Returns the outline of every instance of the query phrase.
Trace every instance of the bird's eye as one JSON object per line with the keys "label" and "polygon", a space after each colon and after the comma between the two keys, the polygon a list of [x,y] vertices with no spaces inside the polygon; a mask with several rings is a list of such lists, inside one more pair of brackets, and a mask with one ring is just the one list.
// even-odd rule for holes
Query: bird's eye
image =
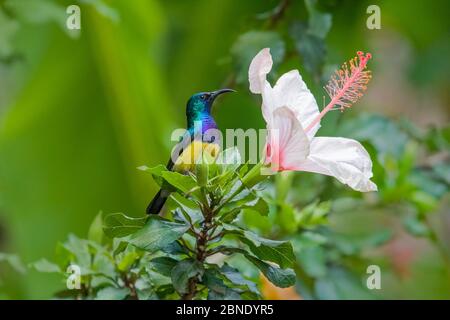
{"label": "bird's eye", "polygon": [[201,99],[204,100],[206,100],[207,96],[208,95],[204,94],[202,96],[201,94]]}

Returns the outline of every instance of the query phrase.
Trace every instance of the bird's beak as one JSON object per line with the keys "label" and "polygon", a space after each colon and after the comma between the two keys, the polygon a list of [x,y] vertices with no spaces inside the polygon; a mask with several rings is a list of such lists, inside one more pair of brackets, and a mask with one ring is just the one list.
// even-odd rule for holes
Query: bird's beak
{"label": "bird's beak", "polygon": [[215,91],[211,92],[210,99],[211,102],[215,100],[216,97],[224,93],[231,92],[236,92],[235,90],[227,88],[223,89],[222,89]]}

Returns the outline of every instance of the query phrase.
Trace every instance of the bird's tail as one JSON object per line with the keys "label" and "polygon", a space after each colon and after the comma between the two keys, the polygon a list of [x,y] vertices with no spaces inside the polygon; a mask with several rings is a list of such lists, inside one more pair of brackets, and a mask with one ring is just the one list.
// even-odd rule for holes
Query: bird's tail
{"label": "bird's tail", "polygon": [[156,195],[154,197],[148,206],[146,210],[147,214],[159,214],[159,213],[164,205],[170,193],[165,190],[161,189],[160,189]]}

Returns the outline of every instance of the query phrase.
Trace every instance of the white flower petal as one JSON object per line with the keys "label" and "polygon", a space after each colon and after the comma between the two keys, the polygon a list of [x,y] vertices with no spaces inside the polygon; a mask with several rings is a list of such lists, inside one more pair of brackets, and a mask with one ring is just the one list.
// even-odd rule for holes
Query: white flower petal
{"label": "white flower petal", "polygon": [[360,143],[352,139],[328,137],[316,137],[311,142],[310,149],[310,153],[307,159],[301,163],[300,170],[319,173],[332,176],[336,178],[341,182],[348,185],[355,190],[363,192],[372,191],[377,191],[377,186],[369,179],[373,176],[372,171],[372,163],[369,154]]}
{"label": "white flower petal", "polygon": [[268,152],[272,165],[278,165],[278,170],[297,170],[298,164],[305,160],[309,153],[309,146],[310,142],[302,128],[300,123],[293,112],[287,107],[281,107],[274,111],[272,125],[268,127],[268,141],[270,146]]}
{"label": "white flower petal", "polygon": [[[308,127],[319,114],[319,109],[315,99],[303,80],[298,70],[293,70],[282,75],[277,82],[273,89],[273,94],[277,107],[287,106],[293,111],[304,129]],[[320,123],[318,123],[306,133],[311,140],[312,139],[320,127]]]}
{"label": "white flower petal", "polygon": [[248,73],[250,87],[250,91],[253,93],[258,94],[262,93],[266,80],[266,75],[271,71],[273,63],[269,48],[264,48],[255,56],[251,62]]}

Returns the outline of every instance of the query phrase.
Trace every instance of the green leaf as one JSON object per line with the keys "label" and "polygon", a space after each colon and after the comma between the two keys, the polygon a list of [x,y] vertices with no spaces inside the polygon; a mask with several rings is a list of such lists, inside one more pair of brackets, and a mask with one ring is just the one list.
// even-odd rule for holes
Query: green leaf
{"label": "green leaf", "polygon": [[324,224],[327,220],[327,215],[331,209],[331,203],[330,201],[319,203],[316,201],[305,207],[295,215],[295,220],[298,227],[305,228],[309,228],[314,227],[320,224]]}
{"label": "green leaf", "polygon": [[[355,139],[359,141],[369,141],[376,149],[378,158],[386,154],[392,155],[398,159],[404,154],[405,147],[408,141],[408,137],[404,131],[393,121],[385,117],[378,115],[363,113],[355,118],[345,122],[339,128],[337,134],[340,136],[346,136],[350,134]],[[385,142],[389,140],[389,144]]]}
{"label": "green leaf", "polygon": [[282,62],[285,55],[285,44],[282,38],[277,32],[269,31],[249,31],[249,32],[242,34],[232,46],[231,51],[237,75],[236,77],[236,81],[241,84],[248,80],[248,66],[255,55],[264,48],[269,47],[271,52],[275,67]]}
{"label": "green leaf", "polygon": [[188,250],[182,246],[181,245],[179,242],[175,241],[162,248],[161,251],[163,251],[165,253],[172,255],[180,255],[187,254],[188,252]]}
{"label": "green leaf", "polygon": [[292,187],[292,184],[294,176],[294,172],[290,171],[285,171],[281,172],[275,176],[276,190],[276,198],[277,202],[282,203],[285,201],[288,194]]}
{"label": "green leaf", "polygon": [[20,27],[19,23],[12,19],[8,18],[8,16],[4,14],[3,10],[0,10],[0,28],[2,31],[0,34],[0,58],[7,58],[11,56],[15,53],[15,49],[12,41]]}
{"label": "green leaf", "polygon": [[195,172],[197,180],[197,182],[200,187],[204,187],[206,186],[208,182],[208,178],[209,166],[207,161],[205,158],[205,154],[207,154],[206,152],[202,154],[202,161],[196,164],[195,167]]}
{"label": "green leaf", "polygon": [[245,226],[252,226],[250,227],[254,228],[263,234],[270,234],[274,229],[274,220],[273,222],[274,215],[270,215],[267,217],[263,217],[258,213],[256,213],[252,211],[247,211],[245,210],[242,212],[241,219]]}
{"label": "green leaf", "polygon": [[434,165],[432,169],[435,174],[444,181],[445,181],[447,185],[450,185],[450,163],[446,162],[448,163],[437,164],[439,165]]}
{"label": "green leaf", "polygon": [[36,270],[40,272],[51,273],[61,273],[62,271],[60,267],[56,264],[50,262],[46,259],[43,258],[31,264],[31,267],[35,268]]}
{"label": "green leaf", "polygon": [[322,39],[327,35],[331,27],[332,23],[332,15],[328,13],[322,13],[316,9],[317,4],[318,0],[304,0],[309,14],[308,29],[309,33]]}
{"label": "green leaf", "polygon": [[323,246],[328,240],[328,238],[326,238],[322,235],[317,233],[307,232],[303,232],[292,239],[295,254],[297,261],[304,270],[309,276],[317,278],[325,276],[327,271],[327,266],[326,264],[327,260],[326,252]]}
{"label": "green leaf", "polygon": [[104,228],[103,230],[106,235],[111,238],[120,237],[124,237],[133,233],[137,231],[142,228],[145,224],[147,217],[138,218],[134,218],[127,216],[122,213],[114,213],[105,217],[104,221]]}
{"label": "green leaf", "polygon": [[276,213],[275,220],[283,231],[288,234],[291,234],[296,232],[298,228],[296,223],[295,222],[295,209],[291,204],[284,202],[277,204],[277,209],[278,209]]}
{"label": "green leaf", "polygon": [[145,226],[130,236],[129,241],[130,243],[139,248],[147,251],[154,252],[159,250],[167,246],[178,239],[189,229],[189,225],[172,222],[161,218],[160,217],[150,216]]}
{"label": "green leaf", "polygon": [[99,212],[94,219],[90,226],[88,233],[88,240],[101,244],[103,236],[103,225],[102,212]]}
{"label": "green leaf", "polygon": [[317,278],[325,276],[327,271],[326,262],[326,253],[324,249],[318,245],[314,247],[307,247],[300,251],[297,255],[298,261],[305,271],[309,276]]}
{"label": "green leaf", "polygon": [[241,210],[245,213],[255,213],[261,216],[267,216],[269,212],[269,207],[267,203],[264,198],[260,197],[254,192],[252,192],[248,189],[244,189],[241,193],[234,197],[233,201],[227,203],[224,207],[223,213],[220,219],[223,222],[228,223],[234,220],[241,211]]}
{"label": "green leaf", "polygon": [[175,203],[177,205],[177,209],[179,209],[183,211],[188,216],[192,223],[195,223],[203,219],[202,213],[201,212],[197,205],[192,201],[176,193],[172,193],[171,198]]}
{"label": "green leaf", "polygon": [[268,216],[269,211],[269,207],[266,201],[262,198],[258,198],[246,204],[247,205],[242,206],[242,209],[250,211],[253,211],[263,216]]}
{"label": "green leaf", "polygon": [[113,252],[113,256],[116,256],[126,250],[129,245],[129,243],[122,238],[113,238],[112,247]]}
{"label": "green leaf", "polygon": [[177,172],[165,171],[162,174],[163,179],[172,186],[183,193],[183,194],[187,194],[192,192],[194,190],[198,189],[198,186],[192,176],[188,175],[184,175]]}
{"label": "green leaf", "polygon": [[95,300],[122,300],[126,298],[130,293],[129,289],[127,288],[122,288],[108,287],[98,291]]}
{"label": "green leaf", "polygon": [[226,277],[229,281],[238,286],[242,286],[246,287],[252,292],[258,295],[260,294],[255,283],[251,281],[244,278],[239,270],[232,267],[225,263],[224,264],[220,269],[221,274]]}
{"label": "green leaf", "polygon": [[417,207],[420,211],[424,213],[432,212],[437,208],[439,201],[432,196],[424,192],[420,191],[414,191],[411,196],[411,200]]}
{"label": "green leaf", "polygon": [[23,274],[26,272],[26,269],[21,260],[16,254],[12,254],[4,253],[0,252],[0,262],[4,261],[5,262],[7,263],[16,271]]}
{"label": "green leaf", "polygon": [[426,237],[430,235],[430,231],[427,225],[422,222],[415,217],[407,217],[403,220],[403,224],[405,228],[411,235],[419,237]]}
{"label": "green leaf", "polygon": [[289,287],[294,285],[296,281],[296,277],[295,272],[291,269],[281,269],[275,266],[269,264],[253,256],[247,254],[245,257],[252,263],[265,275],[267,279],[275,285],[279,287],[284,288]]}
{"label": "green leaf", "polygon": [[270,261],[277,263],[280,267],[284,268],[292,266],[295,259],[293,252],[292,246],[290,242],[277,241],[277,244],[265,241],[259,245],[256,245],[257,242],[252,242],[241,240],[249,246],[251,251],[259,258],[263,260]]}
{"label": "green leaf", "polygon": [[295,261],[295,257],[293,253],[292,245],[287,241],[279,241],[262,238],[253,232],[229,225],[224,225],[225,232],[228,234],[234,234],[238,236],[241,241],[248,245],[253,254],[255,254],[258,258],[276,263],[283,268],[291,267]]}
{"label": "green leaf", "polygon": [[259,183],[265,180],[270,176],[266,175],[262,175],[261,173],[261,169],[263,168],[263,163],[261,162],[252,167],[249,171],[248,170],[242,178],[241,177],[242,184],[248,188],[252,188]]}
{"label": "green leaf", "polygon": [[114,265],[114,261],[109,255],[109,253],[105,252],[98,252],[98,253],[94,255],[92,264],[90,270],[89,274],[92,274],[98,276],[102,276],[107,277],[109,281],[108,282],[114,285],[114,282],[110,282],[112,278],[116,277],[116,269]]}
{"label": "green leaf", "polygon": [[175,267],[172,269],[171,276],[172,282],[175,289],[180,295],[185,294],[188,290],[188,283],[191,278],[203,275],[203,269],[202,265],[199,261],[190,259],[186,259],[177,263]]}
{"label": "green leaf", "polygon": [[67,241],[61,245],[61,249],[65,250],[65,253],[69,255],[69,261],[66,262],[74,263],[80,266],[82,274],[86,274],[90,272],[91,260],[91,253],[89,247],[88,240],[81,239],[74,235],[70,234]]}
{"label": "green leaf", "polygon": [[305,26],[301,23],[294,23],[291,28],[291,35],[294,40],[296,49],[300,54],[303,60],[303,63],[306,69],[314,76],[316,80],[319,80],[321,75],[326,56],[326,47],[325,43],[323,39],[313,34],[308,33],[308,31]]}
{"label": "green leaf", "polygon": [[150,261],[150,268],[151,268],[155,271],[165,276],[170,277],[173,269],[178,262],[178,261],[172,258],[163,256],[165,257],[158,257]]}
{"label": "green leaf", "polygon": [[230,223],[234,221],[237,217],[241,211],[241,209],[239,208],[235,208],[233,209],[232,209],[223,213],[220,219],[220,221],[224,222],[225,223]]}
{"label": "green leaf", "polygon": [[136,169],[138,169],[142,171],[147,172],[151,174],[154,181],[161,187],[163,183],[162,173],[168,170],[167,169],[167,168],[161,164],[154,167],[150,168],[146,166],[141,166]]}
{"label": "green leaf", "polygon": [[239,168],[242,163],[241,156],[237,147],[232,147],[227,149],[226,149],[220,153],[219,154],[216,160],[216,164],[218,164],[221,166],[222,172],[233,171],[235,171]]}
{"label": "green leaf", "polygon": [[129,252],[124,252],[120,258],[118,263],[117,265],[117,269],[122,272],[128,271],[132,266],[138,259],[140,255],[136,252],[135,251],[131,251]]}
{"label": "green leaf", "polygon": [[240,300],[241,298],[240,293],[233,289],[226,286],[222,279],[220,279],[220,274],[216,270],[212,269],[207,269],[203,277],[203,281],[208,288],[208,300]]}
{"label": "green leaf", "polygon": [[10,11],[14,12],[15,17],[28,23],[35,24],[39,24],[51,22],[55,22],[62,30],[71,35],[69,28],[66,28],[65,22],[67,17],[65,11],[65,7],[57,3],[49,1],[41,0],[36,0],[34,1],[7,1],[7,6]]}
{"label": "green leaf", "polygon": [[104,17],[108,18],[114,22],[119,22],[120,20],[120,16],[119,12],[108,4],[106,4],[104,0],[80,0],[81,2],[86,3],[93,6],[99,14],[103,15]]}

